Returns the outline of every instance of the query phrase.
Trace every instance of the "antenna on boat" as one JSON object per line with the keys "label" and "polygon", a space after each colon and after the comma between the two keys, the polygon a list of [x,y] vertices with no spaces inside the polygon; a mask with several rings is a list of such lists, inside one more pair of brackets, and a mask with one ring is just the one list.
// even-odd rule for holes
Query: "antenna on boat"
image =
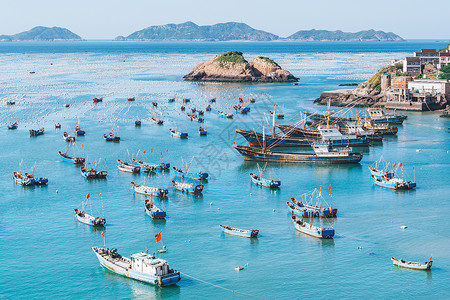
{"label": "antenna on boat", "polygon": [[36,165],[36,161],[33,168],[32,176],[34,179],[34,174]]}

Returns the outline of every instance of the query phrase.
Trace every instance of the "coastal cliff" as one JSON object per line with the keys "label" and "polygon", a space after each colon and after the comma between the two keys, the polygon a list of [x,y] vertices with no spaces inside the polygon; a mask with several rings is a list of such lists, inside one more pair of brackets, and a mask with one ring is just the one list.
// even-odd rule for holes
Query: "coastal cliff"
{"label": "coastal cliff", "polygon": [[233,51],[235,52],[228,52],[214,57],[208,61],[198,65],[188,74],[183,77],[185,80],[200,81],[212,81],[235,82],[296,82],[299,80],[288,71],[283,69],[274,61],[267,57],[259,56],[249,62],[246,60],[241,52]]}

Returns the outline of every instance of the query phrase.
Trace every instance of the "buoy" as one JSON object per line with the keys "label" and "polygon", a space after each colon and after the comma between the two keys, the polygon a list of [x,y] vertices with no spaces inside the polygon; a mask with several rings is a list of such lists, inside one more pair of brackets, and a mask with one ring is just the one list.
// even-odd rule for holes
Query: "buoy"
{"label": "buoy", "polygon": [[250,193],[250,196],[252,196],[252,193]]}
{"label": "buoy", "polygon": [[191,240],[188,240],[189,243],[191,243]]}
{"label": "buoy", "polygon": [[273,212],[275,212],[275,209],[273,209]]}
{"label": "buoy", "polygon": [[221,208],[217,208],[218,212],[220,209]]}
{"label": "buoy", "polygon": [[274,191],[275,195],[277,192],[278,191]]}
{"label": "buoy", "polygon": [[360,246],[357,248],[361,250],[363,248]]}
{"label": "buoy", "polygon": [[210,202],[210,206],[212,206],[212,202]]}
{"label": "buoy", "polygon": [[58,193],[58,190],[56,190],[56,193]]}
{"label": "buoy", "polygon": [[392,223],[393,223],[392,219],[391,222]]}

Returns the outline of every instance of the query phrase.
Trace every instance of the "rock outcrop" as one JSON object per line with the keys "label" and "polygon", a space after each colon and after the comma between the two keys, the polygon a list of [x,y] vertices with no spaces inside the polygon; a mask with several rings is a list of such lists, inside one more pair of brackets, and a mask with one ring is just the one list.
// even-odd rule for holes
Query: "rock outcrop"
{"label": "rock outcrop", "polygon": [[299,80],[288,71],[283,69],[274,61],[269,58],[261,56],[258,57],[249,62],[244,58],[241,52],[229,52],[216,56],[208,61],[198,65],[188,74],[184,76],[184,79],[195,81],[211,81],[234,82],[296,82]]}

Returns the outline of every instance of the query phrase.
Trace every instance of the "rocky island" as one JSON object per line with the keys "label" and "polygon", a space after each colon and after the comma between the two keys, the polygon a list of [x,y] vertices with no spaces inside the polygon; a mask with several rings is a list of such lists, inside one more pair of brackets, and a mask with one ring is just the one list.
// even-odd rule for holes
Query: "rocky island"
{"label": "rocky island", "polygon": [[392,32],[376,31],[372,29],[356,32],[344,32],[340,30],[333,31],[325,30],[317,30],[314,29],[310,30],[302,30],[297,32],[286,38],[287,40],[296,41],[330,41],[347,42],[358,41],[362,42],[375,41],[405,41],[400,36]]}
{"label": "rocky island", "polygon": [[0,35],[0,41],[64,41],[78,41],[83,40],[80,36],[76,34],[65,28],[57,27],[51,27],[37,26],[28,31],[23,32],[12,35]]}
{"label": "rocky island", "polygon": [[200,81],[242,82],[296,82],[299,80],[288,71],[281,68],[276,62],[269,58],[262,56],[258,56],[249,62],[246,60],[241,52],[233,51],[235,52],[228,52],[214,57],[208,61],[198,65],[188,74],[183,77],[185,80]]}

